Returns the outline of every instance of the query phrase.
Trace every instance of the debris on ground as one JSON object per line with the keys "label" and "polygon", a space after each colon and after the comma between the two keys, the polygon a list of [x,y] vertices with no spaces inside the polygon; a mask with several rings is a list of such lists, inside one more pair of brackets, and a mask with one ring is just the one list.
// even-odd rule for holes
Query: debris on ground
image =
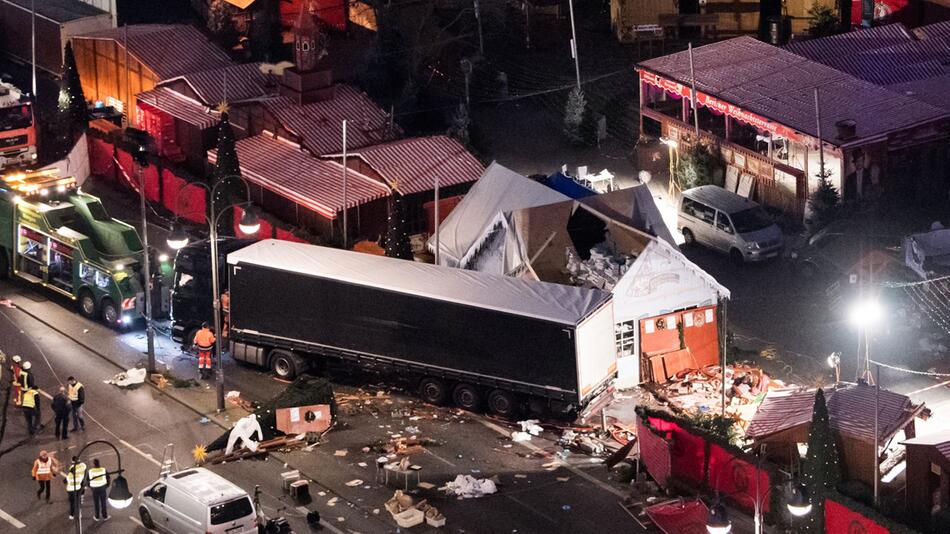
{"label": "debris on ground", "polygon": [[117,373],[112,379],[104,381],[105,383],[115,385],[119,387],[129,387],[144,383],[147,375],[147,370],[143,368],[133,368],[123,372]]}
{"label": "debris on ground", "polygon": [[405,437],[399,434],[394,434],[385,440],[378,440],[371,446],[371,450],[378,453],[393,454],[404,456],[408,456],[425,452],[425,447],[439,445],[439,442],[433,439],[414,437]]}
{"label": "debris on ground", "polygon": [[253,403],[242,398],[239,391],[230,391],[225,395],[225,399],[231,404],[239,407],[250,413],[254,412],[254,407]]}
{"label": "debris on ground", "polygon": [[531,434],[525,432],[519,431],[515,431],[511,433],[511,440],[514,442],[526,442],[531,441]]}
{"label": "debris on ground", "polygon": [[286,434],[316,433],[321,434],[330,428],[332,421],[329,404],[317,404],[277,409],[276,424],[278,430]]}
{"label": "debris on ground", "polygon": [[[305,375],[297,379],[284,389],[280,394],[268,401],[257,403],[254,412],[258,419],[262,432],[262,443],[275,439],[279,434],[277,427],[277,417],[276,413],[278,409],[314,405],[329,405],[331,418],[335,418],[336,406],[331,385],[326,379]],[[221,450],[226,446],[228,438],[227,431],[206,446],[209,451]],[[281,447],[294,446],[298,444],[291,436],[286,435]]]}
{"label": "debris on ground", "polygon": [[391,514],[393,518],[401,528],[410,528],[425,522],[429,525],[435,527],[440,527],[445,525],[447,519],[433,506],[429,505],[425,499],[415,503],[412,497],[406,494],[401,490],[395,490],[393,497],[384,504],[384,508]]}
{"label": "debris on ground", "polygon": [[532,436],[539,436],[543,432],[543,428],[539,424],[539,420],[535,419],[520,421],[519,424],[521,427],[522,432],[528,433]]}
{"label": "debris on ground", "polygon": [[1,305],[8,308],[15,309],[16,309],[16,305],[9,299],[0,299],[0,305]]}
{"label": "debris on ground", "polygon": [[497,493],[497,488],[495,482],[489,478],[481,479],[477,479],[469,475],[462,475],[460,474],[452,481],[445,484],[440,490],[449,494],[453,494],[460,498],[478,498],[487,495]]}
{"label": "debris on ground", "polygon": [[166,377],[159,373],[153,373],[148,376],[150,382],[154,385],[160,389],[165,389],[169,385],[169,381]]}

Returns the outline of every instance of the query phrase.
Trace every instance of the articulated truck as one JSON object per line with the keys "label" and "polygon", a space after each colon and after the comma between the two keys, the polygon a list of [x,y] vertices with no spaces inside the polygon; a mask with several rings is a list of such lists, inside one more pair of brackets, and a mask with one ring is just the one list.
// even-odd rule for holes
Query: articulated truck
{"label": "articulated truck", "polygon": [[227,254],[227,271],[230,294],[230,349],[235,360],[273,369],[277,375],[288,379],[307,369],[319,370],[339,366],[388,375],[408,384],[427,402],[435,404],[450,402],[469,410],[485,408],[498,415],[512,416],[524,406],[536,411],[579,415],[607,390],[616,370],[613,312],[610,292],[481,273],[292,242],[264,240]]}

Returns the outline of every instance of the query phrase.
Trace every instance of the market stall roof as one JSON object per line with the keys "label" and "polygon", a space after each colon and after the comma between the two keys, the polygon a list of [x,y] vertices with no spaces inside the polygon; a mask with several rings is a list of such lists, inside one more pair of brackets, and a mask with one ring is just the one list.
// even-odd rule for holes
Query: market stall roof
{"label": "market stall roof", "polygon": [[225,52],[211,42],[197,29],[188,25],[137,24],[74,36],[71,39],[111,40],[116,42],[120,48],[125,48],[127,36],[129,54],[157,75],[160,82],[188,73],[209,70],[229,66],[232,62]]}
{"label": "market stall roof", "polygon": [[263,240],[228,255],[228,263],[234,265],[246,263],[270,266],[276,264],[289,271],[326,278],[445,301],[474,305],[499,311],[569,325],[576,325],[611,300],[611,295],[607,292],[525,280],[427,264],[330,248],[276,240]]}
{"label": "market stall roof", "polygon": [[4,0],[4,2],[14,5],[25,11],[30,11],[34,5],[37,17],[46,19],[60,24],[84,18],[108,15],[108,13],[90,4],[76,0]]}
{"label": "market stall roof", "polygon": [[[860,384],[826,392],[830,424],[834,431],[867,442],[874,442],[874,410],[875,402],[879,403],[878,436],[879,441],[885,441],[902,429],[924,409],[924,404],[914,405],[907,396],[884,389],[877,396],[875,387]],[[816,389],[802,392],[781,395],[769,394],[762,403],[753,417],[746,432],[746,438],[759,439],[811,422]]]}
{"label": "market stall roof", "polygon": [[[441,260],[446,265],[456,266],[470,251],[477,241],[483,237],[485,230],[499,214],[508,211],[569,200],[567,196],[516,173],[493,161],[471,189],[440,225],[440,238]],[[428,249],[434,250],[434,238],[429,238]]]}
{"label": "market stall roof", "polygon": [[[814,107],[814,90],[819,89],[822,105],[821,126],[826,142],[838,146],[860,144],[884,137],[890,133],[948,117],[950,112],[866,81],[818,62],[746,36],[742,36],[695,48],[693,54],[696,87],[698,91],[812,137],[817,137]],[[688,52],[684,51],[645,61],[639,64],[641,70],[657,74],[684,85],[690,82],[690,64]],[[840,139],[834,136],[836,124],[845,120],[854,120],[856,128],[854,137]]]}
{"label": "market stall roof", "polygon": [[218,120],[211,112],[208,107],[200,103],[166,87],[158,87],[153,90],[137,94],[137,102],[139,106],[147,105],[201,129],[211,128],[217,124]]}
{"label": "market stall roof", "polygon": [[342,153],[342,122],[347,119],[347,147],[349,151],[394,139],[401,134],[397,126],[390,128],[389,116],[366,94],[349,85],[336,84],[332,98],[302,105],[287,96],[265,100],[264,105],[290,133],[300,137],[302,145],[317,156]]}
{"label": "market stall roof", "polygon": [[[343,197],[340,185],[343,165],[315,158],[292,143],[263,134],[237,141],[236,147],[243,177],[249,181],[312,210],[329,219],[334,219],[343,208]],[[347,205],[352,208],[389,195],[390,191],[384,184],[353,170],[348,171]],[[217,155],[217,149],[208,151],[209,162],[215,163]]]}
{"label": "market stall roof", "polygon": [[[436,136],[408,138],[354,150],[350,155],[362,159],[380,175],[392,187],[405,195],[433,190],[436,177],[438,177],[440,188],[476,181],[485,170],[476,157],[457,141],[443,135]],[[343,154],[334,154],[332,158],[340,158]]]}
{"label": "market stall roof", "polygon": [[944,431],[917,437],[900,442],[905,445],[912,445],[931,446],[945,459],[950,463],[950,431]]}
{"label": "market stall roof", "polygon": [[272,87],[268,86],[269,76],[262,71],[260,63],[249,63],[245,64],[235,64],[213,69],[186,73],[178,77],[167,80],[161,83],[166,84],[182,79],[196,94],[205,105],[214,106],[225,100],[229,103],[238,103],[259,98],[264,96],[276,94],[277,90],[276,82]]}

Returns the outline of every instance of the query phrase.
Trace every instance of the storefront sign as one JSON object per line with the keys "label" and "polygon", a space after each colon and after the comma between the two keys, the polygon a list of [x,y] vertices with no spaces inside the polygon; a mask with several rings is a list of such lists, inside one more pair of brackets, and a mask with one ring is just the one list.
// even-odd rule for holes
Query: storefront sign
{"label": "storefront sign", "polygon": [[[743,109],[737,106],[701,92],[697,90],[697,103],[719,113],[727,115],[735,119],[753,126],[760,130],[767,131],[775,136],[779,136],[800,142],[805,142],[808,138],[795,130]],[[691,98],[691,88],[687,85],[670,80],[648,71],[640,70],[640,80],[678,96],[686,98]]]}

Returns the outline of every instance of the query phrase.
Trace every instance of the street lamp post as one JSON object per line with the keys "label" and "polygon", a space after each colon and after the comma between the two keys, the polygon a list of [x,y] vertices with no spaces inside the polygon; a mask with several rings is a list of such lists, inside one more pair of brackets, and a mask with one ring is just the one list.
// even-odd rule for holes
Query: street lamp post
{"label": "street lamp post", "polygon": [[575,63],[576,79],[576,87],[579,92],[581,89],[581,80],[579,66],[579,55],[576,36],[576,31],[574,17],[573,0],[569,0],[569,12],[570,16],[572,37],[571,42],[571,52]]}
{"label": "street lamp post", "polygon": [[[127,481],[122,475],[123,472],[120,452],[116,446],[110,442],[105,440],[96,440],[90,442],[83,446],[75,456],[78,459],[70,465],[69,472],[75,476],[76,468],[78,461],[86,450],[92,445],[101,444],[107,445],[112,448],[117,457],[118,469],[107,474],[116,474],[117,476],[111,485],[111,489],[108,498],[109,505],[116,509],[123,509],[127,507],[132,503],[133,497],[129,490]],[[75,516],[76,534],[82,534],[82,527],[81,506],[77,506],[78,510]]]}
{"label": "street lamp post", "polygon": [[[242,206],[246,208],[239,223],[239,227],[242,232],[249,235],[256,234],[260,227],[259,220],[250,208],[250,187],[240,176],[232,175],[224,178],[212,187],[200,182],[191,182],[178,191],[178,195],[190,185],[201,187],[209,191],[210,205],[210,217],[204,216],[209,225],[210,231],[211,265],[215,336],[216,386],[217,409],[219,412],[225,410],[224,393],[224,376],[221,346],[221,314],[218,257],[218,235],[217,228],[221,216],[229,209]],[[237,178],[246,187],[248,202],[231,204],[216,214],[214,200],[217,188],[233,178]],[[188,237],[182,226],[176,224],[167,241],[169,246],[174,249],[180,249],[188,244]]]}
{"label": "street lamp post", "polygon": [[[872,464],[873,470],[873,502],[876,507],[879,503],[880,472],[879,467],[879,398],[880,386],[874,378],[870,369],[871,362],[870,355],[870,329],[878,323],[882,317],[883,311],[878,301],[873,298],[864,298],[853,306],[849,312],[849,321],[859,329],[858,368],[861,373],[859,379],[875,387],[874,426],[874,452]],[[863,367],[861,363],[862,355],[860,350],[862,337],[864,346]],[[875,363],[879,380],[880,365]]]}

